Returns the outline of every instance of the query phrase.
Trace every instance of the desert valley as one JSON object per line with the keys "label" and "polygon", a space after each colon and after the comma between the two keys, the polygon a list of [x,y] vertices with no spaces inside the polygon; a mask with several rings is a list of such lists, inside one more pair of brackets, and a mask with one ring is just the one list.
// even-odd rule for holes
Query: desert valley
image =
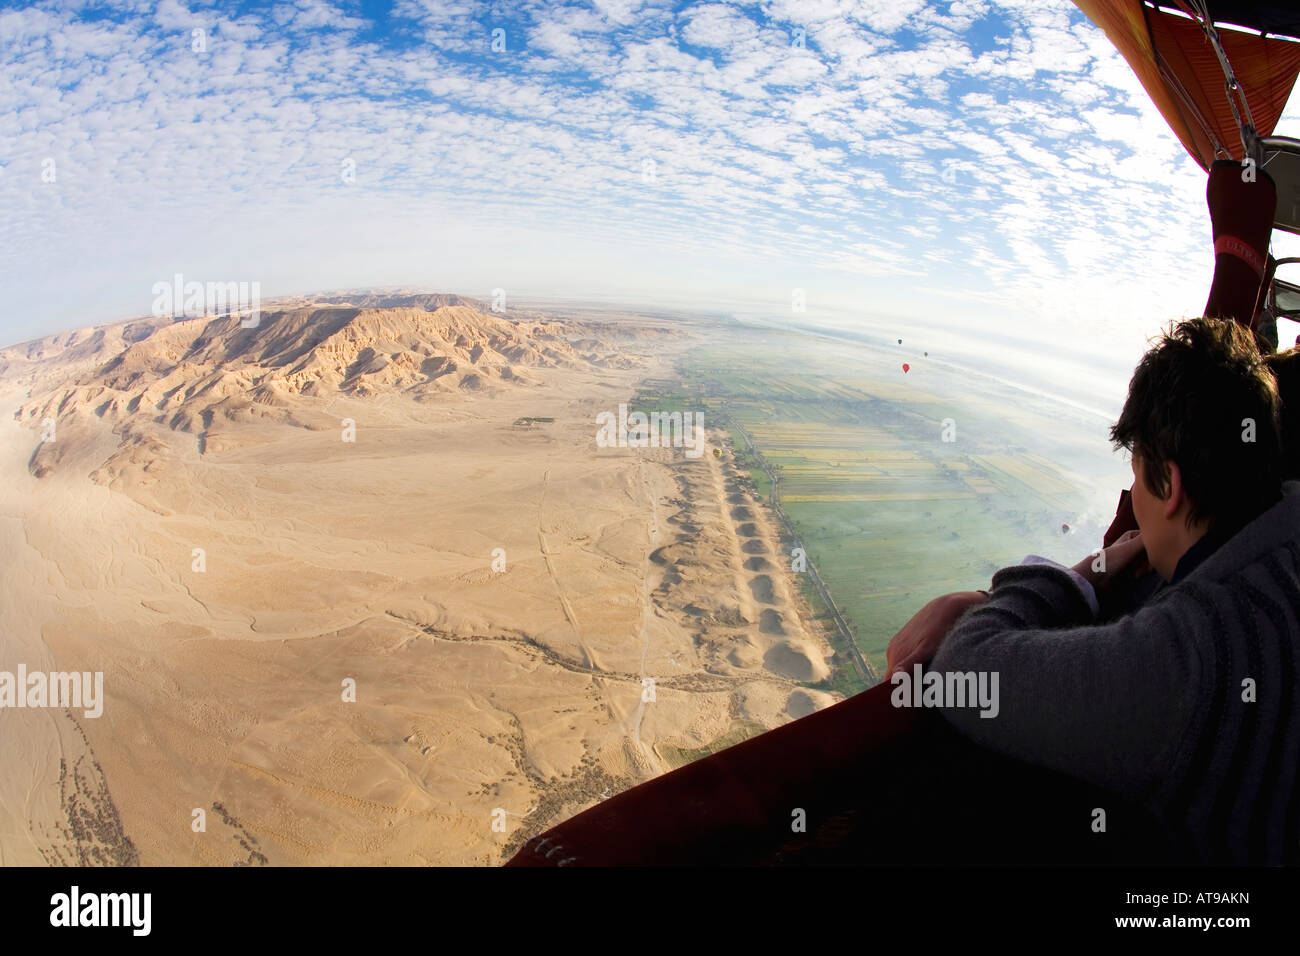
{"label": "desert valley", "polygon": [[721,425],[705,416],[703,455],[674,447],[601,447],[597,421],[670,372],[708,329],[649,313],[494,311],[458,296],[361,294],[272,302],[251,329],[236,317],[150,318],[71,332],[0,350],[0,544],[7,598],[0,604],[0,669],[103,672],[103,715],[67,708],[0,708],[6,774],[0,777],[0,861],[11,864],[495,864],[530,837],[599,800],[702,754],[832,703],[829,634],[801,596],[775,522]]}

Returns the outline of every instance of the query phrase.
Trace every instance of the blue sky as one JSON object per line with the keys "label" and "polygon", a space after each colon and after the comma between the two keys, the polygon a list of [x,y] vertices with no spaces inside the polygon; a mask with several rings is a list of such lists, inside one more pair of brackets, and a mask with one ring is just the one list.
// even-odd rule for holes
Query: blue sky
{"label": "blue sky", "polygon": [[809,316],[922,318],[943,327],[1073,341],[1085,352],[1121,339],[1131,350],[1167,320],[1202,307],[1212,270],[1203,173],[1183,151],[1114,49],[1068,0],[970,0],[966,2],[791,0],[745,4],[597,0],[579,3],[298,0],[283,3],[71,2],[8,6],[0,15],[0,343],[150,311],[153,284],[179,273],[200,281],[260,281],[263,296],[356,286],[413,285],[477,295],[588,297],[706,307],[739,302],[756,312],[789,313],[792,288],[805,289]]}

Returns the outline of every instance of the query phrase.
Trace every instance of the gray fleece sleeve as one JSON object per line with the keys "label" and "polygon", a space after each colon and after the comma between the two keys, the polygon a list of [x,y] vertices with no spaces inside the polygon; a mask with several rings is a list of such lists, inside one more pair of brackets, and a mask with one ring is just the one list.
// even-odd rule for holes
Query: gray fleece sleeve
{"label": "gray fleece sleeve", "polygon": [[982,718],[978,708],[944,706],[942,713],[959,732],[993,751],[1078,777],[1142,800],[1168,773],[1192,717],[1203,667],[1184,616],[1194,612],[1188,601],[1174,593],[1114,622],[1097,626],[1079,589],[1064,568],[1047,565],[1019,565],[995,573],[987,602],[962,616],[944,642],[929,669],[941,672],[998,673],[998,713]]}

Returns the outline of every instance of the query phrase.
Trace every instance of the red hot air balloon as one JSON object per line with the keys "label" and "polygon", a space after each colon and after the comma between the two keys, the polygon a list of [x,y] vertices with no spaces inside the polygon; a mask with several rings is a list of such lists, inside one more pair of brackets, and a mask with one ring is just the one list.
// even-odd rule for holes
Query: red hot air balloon
{"label": "red hot air balloon", "polygon": [[1198,7],[1210,12],[1209,20],[1250,28],[1248,32],[1220,30],[1217,37],[1248,104],[1256,136],[1272,135],[1300,70],[1300,44],[1294,41],[1300,18],[1293,5],[1265,0],[1177,0],[1150,5],[1141,0],[1075,0],[1075,4],[1104,32],[1126,60],[1186,150],[1206,170],[1225,153],[1235,160],[1243,157],[1239,123],[1233,112],[1240,106],[1225,94],[1225,77],[1214,48],[1208,42]]}
{"label": "red hot air balloon", "polygon": [[1061,527],[1062,534],[1065,534],[1069,532],[1070,528],[1068,524],[1063,523]]}
{"label": "red hot air balloon", "polygon": [[910,368],[910,365],[906,363],[905,362],[902,366],[904,373],[908,372]]}

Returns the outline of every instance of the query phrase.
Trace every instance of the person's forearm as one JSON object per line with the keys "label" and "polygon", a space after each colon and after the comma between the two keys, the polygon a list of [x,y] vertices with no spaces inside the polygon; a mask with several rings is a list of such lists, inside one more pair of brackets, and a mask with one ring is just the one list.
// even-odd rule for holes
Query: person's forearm
{"label": "person's forearm", "polygon": [[1086,559],[1073,567],[1069,568],[1053,560],[1034,554],[1030,554],[1022,561],[1022,565],[1036,564],[1057,567],[1067,572],[1087,603],[1094,619],[1098,614],[1100,609],[1098,597],[1093,579],[1080,571],[1080,566],[1091,559]]}
{"label": "person's forearm", "polygon": [[1064,569],[1041,565],[1003,569],[995,577],[988,602],[965,615],[946,637],[930,668],[942,674],[998,675],[997,717],[981,718],[979,710],[946,702],[943,715],[966,736],[996,751],[1138,795],[1155,784],[1165,772],[1188,725],[1201,676],[1200,659],[1161,608],[1148,608],[1111,625],[1090,624],[1084,600]]}

